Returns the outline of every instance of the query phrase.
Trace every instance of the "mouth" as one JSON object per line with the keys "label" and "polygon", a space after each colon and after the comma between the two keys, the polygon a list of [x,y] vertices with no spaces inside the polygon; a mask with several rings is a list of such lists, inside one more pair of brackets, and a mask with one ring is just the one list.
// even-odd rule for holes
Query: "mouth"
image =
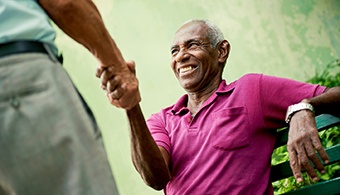
{"label": "mouth", "polygon": [[196,66],[188,65],[190,66],[185,66],[178,69],[178,71],[180,74],[188,72],[196,68]]}

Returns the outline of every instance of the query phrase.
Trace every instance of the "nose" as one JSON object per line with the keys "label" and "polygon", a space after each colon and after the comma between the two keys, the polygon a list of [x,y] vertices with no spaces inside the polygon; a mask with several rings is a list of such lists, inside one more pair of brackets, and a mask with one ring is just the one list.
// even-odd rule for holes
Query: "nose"
{"label": "nose", "polygon": [[189,53],[184,49],[181,49],[177,54],[175,57],[175,60],[177,63],[182,62],[186,60],[190,57]]}

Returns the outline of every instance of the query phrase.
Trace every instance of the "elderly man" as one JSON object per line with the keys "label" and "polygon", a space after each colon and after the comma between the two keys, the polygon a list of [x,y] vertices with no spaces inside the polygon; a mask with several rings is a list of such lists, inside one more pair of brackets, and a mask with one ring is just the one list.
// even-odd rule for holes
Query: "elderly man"
{"label": "elderly man", "polygon": [[[320,160],[315,156],[314,148],[319,153],[323,161],[327,163],[328,157],[321,145],[315,126],[314,113],[329,113],[340,105],[340,87],[328,89],[322,86],[303,83],[287,79],[259,74],[248,74],[233,82],[228,84],[222,78],[222,73],[230,51],[230,45],[216,26],[207,21],[193,20],[182,25],[175,35],[171,49],[172,60],[171,67],[180,84],[187,93],[180,98],[175,104],[163,109],[158,113],[154,114],[145,122],[139,105],[127,110],[131,128],[132,157],[135,167],[147,184],[157,190],[164,189],[166,194],[211,194],[215,195],[236,194],[274,194],[270,179],[271,156],[274,146],[276,129],[285,126],[285,118],[290,126],[288,148],[290,156],[291,167],[298,182],[302,181],[301,168],[303,166],[314,180],[319,180],[316,173],[308,159],[310,159],[322,174],[325,170]],[[109,96],[110,102],[117,106],[114,97]],[[294,112],[285,113],[290,105]]]}

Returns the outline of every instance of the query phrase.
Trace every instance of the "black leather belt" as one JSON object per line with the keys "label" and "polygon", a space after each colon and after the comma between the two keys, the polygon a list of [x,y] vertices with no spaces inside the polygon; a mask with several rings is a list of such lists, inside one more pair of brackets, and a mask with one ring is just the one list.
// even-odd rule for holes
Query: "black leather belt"
{"label": "black leather belt", "polygon": [[[13,41],[15,42],[11,42],[0,44],[0,58],[6,56],[15,54],[30,53],[42,53],[49,54],[42,43],[37,41]],[[60,56],[56,58],[62,63],[62,56]]]}

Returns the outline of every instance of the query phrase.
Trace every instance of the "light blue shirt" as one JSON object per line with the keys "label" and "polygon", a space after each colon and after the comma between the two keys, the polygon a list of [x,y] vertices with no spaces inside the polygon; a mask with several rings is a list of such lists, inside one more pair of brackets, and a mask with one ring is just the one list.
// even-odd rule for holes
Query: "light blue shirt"
{"label": "light blue shirt", "polygon": [[41,8],[36,0],[0,0],[0,44],[9,42],[13,41],[24,40],[33,40],[48,43],[55,54],[59,53],[54,42],[56,35],[56,33],[50,22],[50,20],[48,16],[42,8]]}

